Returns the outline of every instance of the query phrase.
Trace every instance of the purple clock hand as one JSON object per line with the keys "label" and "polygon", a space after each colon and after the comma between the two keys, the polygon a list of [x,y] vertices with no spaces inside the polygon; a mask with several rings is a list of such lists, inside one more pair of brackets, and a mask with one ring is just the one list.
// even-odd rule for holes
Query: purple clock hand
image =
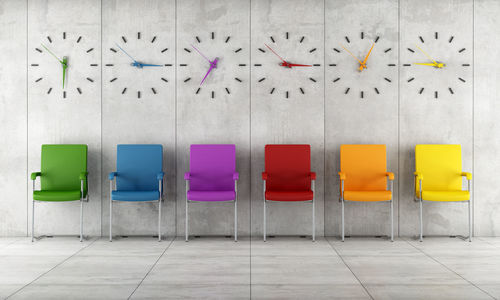
{"label": "purple clock hand", "polygon": [[191,45],[197,52],[211,64],[213,63],[204,55],[198,50],[195,46]]}
{"label": "purple clock hand", "polygon": [[212,69],[217,68],[217,66],[218,58],[215,58],[214,61],[209,61],[210,63],[210,67],[200,84],[200,86],[202,85],[204,81],[212,70]]}

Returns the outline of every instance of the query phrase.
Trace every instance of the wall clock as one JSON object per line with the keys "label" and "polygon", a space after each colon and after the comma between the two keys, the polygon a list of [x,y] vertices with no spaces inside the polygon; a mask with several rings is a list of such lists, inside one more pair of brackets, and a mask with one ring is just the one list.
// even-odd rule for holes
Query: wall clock
{"label": "wall clock", "polygon": [[169,83],[169,79],[165,68],[173,67],[173,64],[166,62],[167,56],[169,49],[158,35],[146,36],[142,32],[138,32],[131,36],[121,36],[119,40],[110,45],[108,50],[110,55],[111,60],[104,65],[107,87],[116,90],[116,93],[125,96],[130,95],[134,98],[141,99],[147,96],[154,96],[159,95],[163,86]]}
{"label": "wall clock", "polygon": [[394,79],[392,76],[393,70],[397,70],[397,61],[391,55],[395,50],[379,35],[370,35],[362,31],[354,35],[346,35],[342,39],[336,46],[331,49],[334,59],[327,66],[334,71],[334,75],[331,81],[338,89],[341,94],[348,95],[355,95],[361,99],[365,99],[372,94],[374,96],[382,94],[386,88],[393,83]]}
{"label": "wall clock", "polygon": [[469,56],[465,55],[467,52],[467,48],[457,45],[455,35],[441,36],[438,31],[430,36],[420,35],[416,43],[412,46],[405,49],[410,55],[413,61],[403,64],[403,68],[407,68],[408,75],[405,81],[415,88],[415,92],[421,95],[429,95],[436,100],[441,96],[446,95],[454,95],[459,87],[468,84],[467,74],[468,70],[471,65]]}
{"label": "wall clock", "polygon": [[247,58],[244,54],[244,50],[232,36],[212,32],[205,36],[200,35],[193,37],[191,44],[187,45],[181,50],[180,77],[187,88],[192,89],[193,95],[204,95],[214,100],[218,95],[230,96],[234,94],[234,90],[242,86],[248,66],[246,62]]}
{"label": "wall clock", "polygon": [[253,65],[253,74],[258,85],[265,89],[268,94],[275,95],[280,95],[287,99],[294,95],[305,95],[312,89],[312,86],[317,84],[321,77],[320,62],[320,57],[318,57],[318,48],[310,43],[307,37],[303,35],[295,35],[290,32],[286,32],[281,35],[270,35],[266,41],[256,50],[258,54]]}
{"label": "wall clock", "polygon": [[72,93],[76,95],[82,95],[85,87],[94,82],[99,73],[98,64],[93,62],[97,60],[94,47],[90,46],[86,43],[85,37],[78,35],[71,36],[66,32],[62,32],[61,36],[49,35],[42,39],[42,42],[33,49],[36,54],[33,61],[30,65],[33,74],[32,83],[44,90],[45,94],[60,94],[63,99]]}

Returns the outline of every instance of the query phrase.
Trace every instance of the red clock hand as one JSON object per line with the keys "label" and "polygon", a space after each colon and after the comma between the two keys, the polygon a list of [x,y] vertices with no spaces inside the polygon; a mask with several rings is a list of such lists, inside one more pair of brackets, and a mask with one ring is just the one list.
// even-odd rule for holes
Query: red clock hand
{"label": "red clock hand", "polygon": [[312,65],[297,64],[289,63],[288,62],[288,67],[311,67]]}
{"label": "red clock hand", "polygon": [[271,51],[279,58],[280,58],[281,61],[282,59],[283,64],[280,65],[288,65],[288,63],[280,56],[270,47],[266,44],[265,44],[267,48]]}

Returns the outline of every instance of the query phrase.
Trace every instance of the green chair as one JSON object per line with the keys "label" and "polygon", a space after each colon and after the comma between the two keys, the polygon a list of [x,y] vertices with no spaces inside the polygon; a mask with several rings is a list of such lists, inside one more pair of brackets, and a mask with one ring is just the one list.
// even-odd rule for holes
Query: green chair
{"label": "green chair", "polygon": [[[33,172],[30,177],[33,182],[32,233],[31,231],[32,241],[34,241],[34,230],[35,202],[55,202],[80,201],[80,241],[83,241],[83,201],[88,202],[87,159],[87,145],[78,145],[61,144],[57,145],[42,145],[41,158],[41,172]],[[41,190],[35,190],[36,177],[40,177]]]}

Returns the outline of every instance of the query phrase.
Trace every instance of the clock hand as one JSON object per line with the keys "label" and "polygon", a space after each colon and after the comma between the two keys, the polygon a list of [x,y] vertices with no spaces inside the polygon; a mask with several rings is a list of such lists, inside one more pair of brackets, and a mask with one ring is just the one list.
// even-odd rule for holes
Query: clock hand
{"label": "clock hand", "polygon": [[446,65],[445,64],[436,62],[437,63],[414,63],[412,64],[417,65],[432,66],[438,68],[442,68]]}
{"label": "clock hand", "polygon": [[360,69],[361,67],[365,68],[366,67],[364,63],[362,62],[348,50],[342,45],[341,45],[343,49],[347,52],[360,63]]}
{"label": "clock hand", "polygon": [[287,62],[279,55],[270,47],[266,44],[264,45],[271,51],[281,60],[282,60],[283,63],[279,65],[285,66],[288,66],[288,62]]}
{"label": "clock hand", "polygon": [[430,60],[436,65],[438,64],[435,60],[430,57],[430,55],[429,55],[423,50],[418,46],[416,45],[415,44],[416,48],[417,48]]}
{"label": "clock hand", "polygon": [[362,65],[360,65],[359,70],[359,71],[363,71],[362,70],[367,68],[366,65],[366,63],[374,47],[375,42],[374,44],[373,42],[372,46],[369,51],[367,55],[366,55]]}
{"label": "clock hand", "polygon": [[213,62],[212,60],[210,63],[210,67],[200,84],[200,86],[201,86],[209,74],[212,70],[212,69],[217,68],[217,64],[218,58],[215,58]]}
{"label": "clock hand", "polygon": [[162,65],[152,64],[148,64],[138,63],[143,67],[147,66],[156,67],[162,67]]}
{"label": "clock hand", "polygon": [[62,64],[63,64],[63,61],[60,59],[53,53],[43,44],[41,44],[43,48],[44,48],[55,58]]}
{"label": "clock hand", "polygon": [[117,47],[129,57],[131,58],[134,63],[131,65],[138,67],[139,63],[138,65],[137,61],[130,55],[121,47],[116,43],[115,43]]}
{"label": "clock hand", "polygon": [[62,64],[63,70],[63,88],[64,90],[65,86],[66,70],[68,66],[67,61],[68,63],[68,59],[65,55],[63,58]]}
{"label": "clock hand", "polygon": [[205,56],[205,55],[201,53],[202,52],[198,50],[195,46],[191,45],[197,52],[211,64],[213,63]]}
{"label": "clock hand", "polygon": [[291,63],[287,63],[287,66],[291,68],[292,67],[311,67],[312,65],[296,64]]}

